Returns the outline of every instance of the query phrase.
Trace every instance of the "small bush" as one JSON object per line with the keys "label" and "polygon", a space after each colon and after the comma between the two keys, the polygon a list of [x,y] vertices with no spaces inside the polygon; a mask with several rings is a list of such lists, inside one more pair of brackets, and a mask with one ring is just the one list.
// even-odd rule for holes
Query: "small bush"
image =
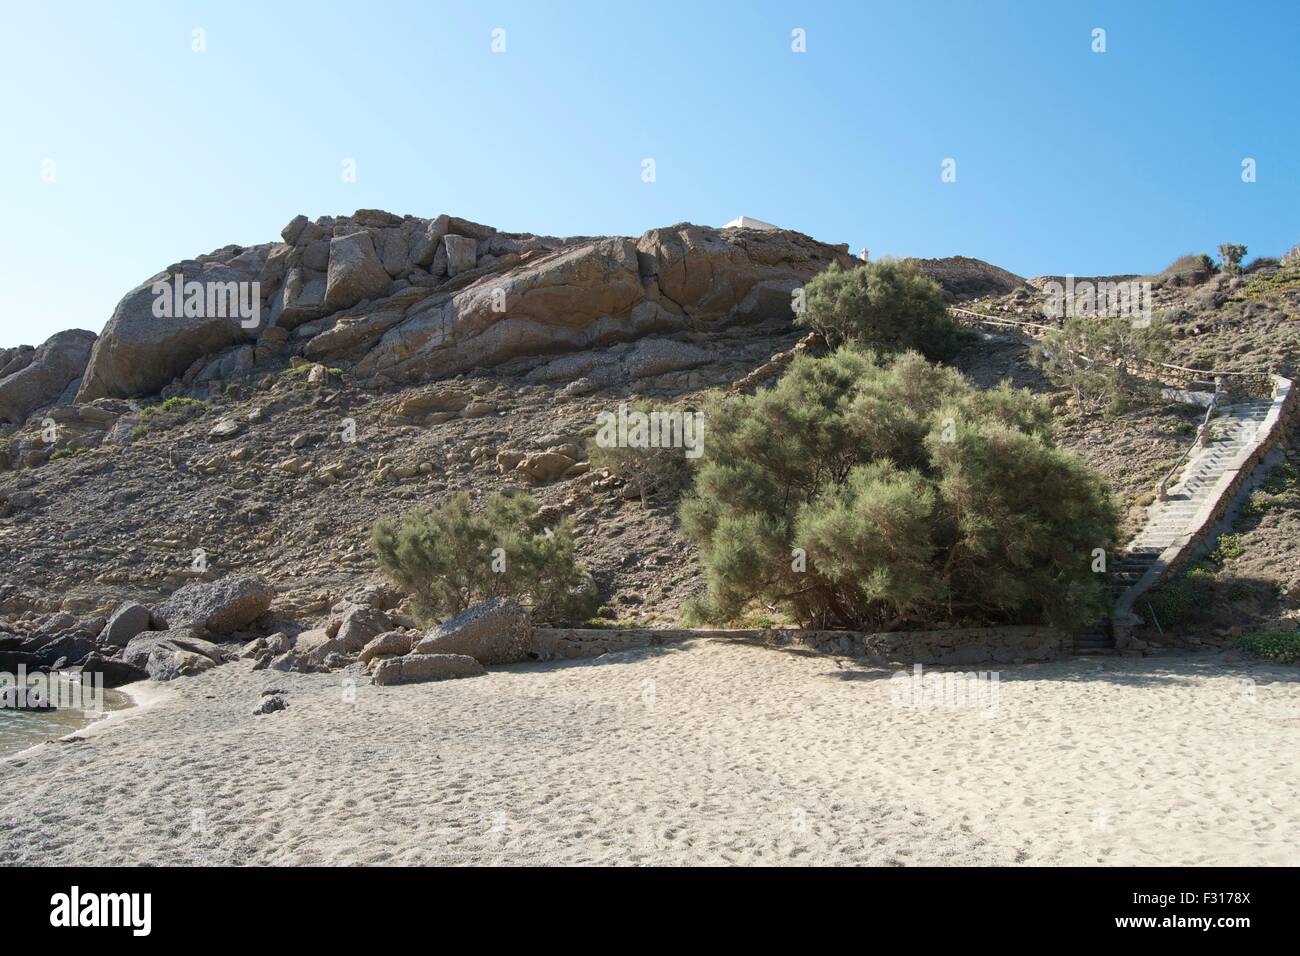
{"label": "small bush", "polygon": [[1148,594],[1147,600],[1155,614],[1160,627],[1165,628],[1182,624],[1192,617],[1196,609],[1201,603],[1200,593],[1202,589],[1184,578],[1179,578]]}
{"label": "small bush", "polygon": [[1224,243],[1219,246],[1219,257],[1222,264],[1223,271],[1228,274],[1236,274],[1241,271],[1240,264],[1247,252],[1247,248],[1244,244]]}
{"label": "small bush", "polygon": [[1145,325],[1135,323],[1131,315],[1071,316],[1059,330],[1047,334],[1033,350],[1032,358],[1054,384],[1071,390],[1083,413],[1102,411],[1112,415],[1138,403],[1149,404],[1159,399],[1160,387],[1139,374],[1147,363],[1162,361],[1168,353],[1169,327],[1162,315]]}
{"label": "small bush", "polygon": [[493,596],[511,596],[530,606],[537,620],[561,623],[586,620],[598,605],[594,584],[575,560],[572,522],[568,518],[549,530],[542,526],[536,501],[528,496],[491,495],[480,512],[473,512],[469,494],[459,493],[442,506],[409,513],[400,523],[381,519],[372,530],[372,547],[381,568],[396,585],[413,595],[418,611],[432,619],[447,618]]}
{"label": "small bush", "polygon": [[[690,461],[685,447],[642,447],[629,445],[611,445],[605,442],[605,436],[600,432],[588,439],[587,446],[592,468],[607,470],[638,492],[644,506],[651,498],[675,499],[691,481]],[[694,411],[658,406],[645,402],[637,402],[629,411],[647,416],[660,415],[694,415]],[[691,442],[697,442],[703,437],[693,425]],[[659,444],[671,444],[667,437],[661,434]]]}
{"label": "small bush", "polygon": [[141,414],[147,417],[162,413],[188,409],[202,410],[206,408],[206,402],[183,396],[173,396],[156,405],[148,406],[142,409]]}
{"label": "small bush", "polygon": [[1219,537],[1216,549],[1212,555],[1212,559],[1217,563],[1222,564],[1226,561],[1240,556],[1245,552],[1241,534],[1224,534]]}
{"label": "small bush", "polygon": [[1289,664],[1300,664],[1300,630],[1292,630],[1276,629],[1243,636],[1236,642],[1236,646],[1244,651],[1275,662]]}
{"label": "small bush", "polygon": [[914,264],[885,259],[845,270],[835,263],[804,285],[805,307],[795,322],[819,332],[831,348],[849,342],[884,354],[915,349],[934,361],[954,357],[962,342],[958,327],[953,323],[940,285],[919,273]]}

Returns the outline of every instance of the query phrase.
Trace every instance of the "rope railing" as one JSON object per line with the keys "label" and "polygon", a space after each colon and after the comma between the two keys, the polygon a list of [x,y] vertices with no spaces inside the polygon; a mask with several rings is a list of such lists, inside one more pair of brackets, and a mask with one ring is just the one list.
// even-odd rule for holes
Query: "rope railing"
{"label": "rope railing", "polygon": [[[1212,370],[1191,368],[1170,363],[1143,361],[1138,364],[1150,368],[1155,368],[1204,377],[1194,381],[1206,384],[1215,384],[1215,379],[1229,376],[1245,378],[1250,378],[1262,376],[1267,377],[1268,372],[1250,371]],[[1060,327],[996,316],[950,305],[949,311],[961,315],[969,316],[980,321],[1029,329],[1040,330],[1044,333],[1059,331]],[[1093,360],[1079,353],[1081,357],[1091,364]],[[1031,336],[1039,339],[1040,334]]]}

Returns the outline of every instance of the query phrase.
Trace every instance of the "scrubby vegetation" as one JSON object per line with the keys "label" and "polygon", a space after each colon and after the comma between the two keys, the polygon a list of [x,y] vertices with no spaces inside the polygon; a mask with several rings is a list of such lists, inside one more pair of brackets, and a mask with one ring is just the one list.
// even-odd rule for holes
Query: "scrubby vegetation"
{"label": "scrubby vegetation", "polygon": [[490,495],[481,511],[474,512],[469,494],[461,492],[439,507],[416,511],[399,522],[380,520],[373,529],[371,546],[381,568],[395,584],[412,594],[419,610],[431,619],[447,618],[485,599],[509,595],[530,606],[537,621],[568,622],[589,618],[599,604],[592,581],[575,560],[572,522],[566,519],[550,529],[543,526],[536,501],[528,496]]}
{"label": "scrubby vegetation", "polygon": [[[641,446],[623,444],[610,446],[601,444],[596,435],[587,441],[588,456],[593,468],[605,469],[631,487],[645,504],[654,499],[674,500],[691,481],[690,461],[682,441],[677,441],[675,447]],[[630,412],[644,414],[649,421],[651,416],[660,416],[663,421],[681,420],[681,416],[695,414],[692,409],[674,408],[645,401],[634,403]],[[699,437],[692,430],[691,441],[697,441]]]}
{"label": "scrubby vegetation", "polygon": [[1240,264],[1247,252],[1247,246],[1233,243],[1224,243],[1219,246],[1219,256],[1223,271],[1228,274],[1238,274],[1241,270]]}
{"label": "scrubby vegetation", "polygon": [[1162,628],[1181,625],[1194,617],[1198,609],[1212,599],[1215,578],[1213,573],[1204,567],[1197,566],[1174,578],[1150,593],[1146,598]]}
{"label": "scrubby vegetation", "polygon": [[806,626],[884,630],[944,623],[1045,622],[1071,627],[1092,618],[1103,607],[1101,576],[1092,572],[1094,549],[1109,549],[1116,539],[1116,505],[1098,477],[1075,457],[1052,446],[1049,409],[1026,393],[1004,386],[984,392],[971,387],[957,371],[933,365],[914,352],[887,360],[851,346],[822,359],[800,357],[773,389],[720,401],[708,412],[709,438],[693,491],[681,504],[685,533],[699,546],[709,594],[694,610],[698,617],[731,621],[752,608],[780,609]]}
{"label": "scrubby vegetation", "polygon": [[1081,412],[1116,414],[1137,403],[1149,401],[1158,395],[1158,386],[1136,374],[1147,363],[1163,361],[1168,353],[1170,335],[1167,323],[1160,316],[1143,323],[1125,315],[1071,316],[1059,330],[1049,333],[1034,349],[1033,360],[1056,386],[1070,389]]}
{"label": "scrubby vegetation", "polygon": [[207,407],[205,402],[185,396],[175,396],[165,400],[160,404],[148,406],[142,409],[141,414],[147,417],[180,409],[186,410],[190,409],[203,410]]}
{"label": "scrubby vegetation", "polygon": [[796,322],[820,333],[831,348],[850,342],[885,354],[913,349],[934,360],[945,360],[955,355],[961,343],[961,333],[949,314],[943,292],[937,283],[921,275],[914,264],[887,259],[846,270],[834,263],[804,286],[805,305]]}
{"label": "scrubby vegetation", "polygon": [[1237,641],[1237,646],[1244,651],[1266,659],[1285,664],[1300,664],[1300,631],[1276,629],[1259,632],[1244,636]]}

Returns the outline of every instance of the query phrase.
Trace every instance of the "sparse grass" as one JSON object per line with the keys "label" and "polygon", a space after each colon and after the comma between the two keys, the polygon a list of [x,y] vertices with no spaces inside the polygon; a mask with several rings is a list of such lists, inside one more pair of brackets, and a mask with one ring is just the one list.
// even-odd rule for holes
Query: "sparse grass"
{"label": "sparse grass", "polygon": [[1289,664],[1300,664],[1300,630],[1275,629],[1242,636],[1235,644],[1238,648],[1249,653],[1275,662]]}
{"label": "sparse grass", "polygon": [[[294,367],[286,368],[280,373],[282,378],[293,380],[305,379],[314,367],[312,364],[305,364]],[[343,374],[343,368],[330,367],[326,370],[332,377],[341,378]]]}
{"label": "sparse grass", "polygon": [[141,414],[148,417],[161,413],[182,409],[194,408],[199,409],[206,409],[206,403],[200,400],[182,396],[174,396],[157,405],[148,406],[142,409]]}

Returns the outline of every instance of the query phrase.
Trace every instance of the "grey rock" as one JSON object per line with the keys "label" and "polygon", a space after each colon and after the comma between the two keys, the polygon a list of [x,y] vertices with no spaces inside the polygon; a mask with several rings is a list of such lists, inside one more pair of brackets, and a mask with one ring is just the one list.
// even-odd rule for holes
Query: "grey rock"
{"label": "grey rock", "polygon": [[225,634],[250,624],[267,611],[274,596],[274,591],[268,583],[255,575],[227,577],[214,582],[192,584],[179,589],[165,602],[154,610],[154,618],[168,628],[187,627],[201,627],[215,634]]}
{"label": "grey rock", "polygon": [[74,669],[85,675],[102,674],[103,686],[112,688],[147,679],[148,671],[122,660],[106,657],[96,651],[87,656],[79,668]]}
{"label": "grey rock", "polygon": [[324,301],[327,310],[332,311],[349,307],[365,299],[379,298],[385,292],[391,280],[376,251],[369,233],[363,231],[333,238],[330,242],[329,263]]}
{"label": "grey rock", "polygon": [[195,628],[183,627],[160,631],[150,631],[142,633],[131,640],[122,653],[121,660],[134,667],[142,669],[155,681],[167,681],[183,676],[189,676],[203,672],[227,661],[227,653],[217,645],[202,639]]}
{"label": "grey rock", "polygon": [[378,664],[372,678],[374,683],[381,686],[423,682],[480,675],[485,673],[483,666],[470,656],[451,654],[423,654],[391,658]]}
{"label": "grey rock", "polygon": [[55,334],[32,353],[30,359],[22,367],[0,379],[0,419],[21,425],[33,411],[59,400],[71,383],[81,378],[87,367],[96,339],[95,333],[83,330],[71,330]]}
{"label": "grey rock", "polygon": [[183,274],[186,282],[210,283],[257,282],[266,262],[270,245],[244,249],[236,247],[175,265],[132,290],[120,301],[93,350],[76,400],[82,404],[104,397],[130,397],[157,393],[200,359],[253,338],[258,329],[244,327],[239,316],[155,316],[154,281],[173,280],[176,273]]}
{"label": "grey rock", "polygon": [[459,273],[473,270],[477,264],[477,242],[471,238],[450,234],[443,237],[443,241],[447,256],[447,269],[448,275],[453,277]]}
{"label": "grey rock", "polygon": [[533,649],[531,624],[528,613],[517,601],[507,598],[494,598],[470,608],[428,632],[412,647],[412,653],[418,655],[467,655],[484,664],[507,664],[527,660]]}
{"label": "grey rock", "polygon": [[358,663],[364,665],[369,663],[374,657],[396,656],[405,655],[411,650],[412,640],[410,635],[401,631],[389,631],[378,635],[368,642],[358,655]]}
{"label": "grey rock", "polygon": [[128,602],[121,605],[113,612],[99,636],[99,643],[115,647],[125,647],[131,639],[149,629],[151,620],[151,610],[143,604]]}

